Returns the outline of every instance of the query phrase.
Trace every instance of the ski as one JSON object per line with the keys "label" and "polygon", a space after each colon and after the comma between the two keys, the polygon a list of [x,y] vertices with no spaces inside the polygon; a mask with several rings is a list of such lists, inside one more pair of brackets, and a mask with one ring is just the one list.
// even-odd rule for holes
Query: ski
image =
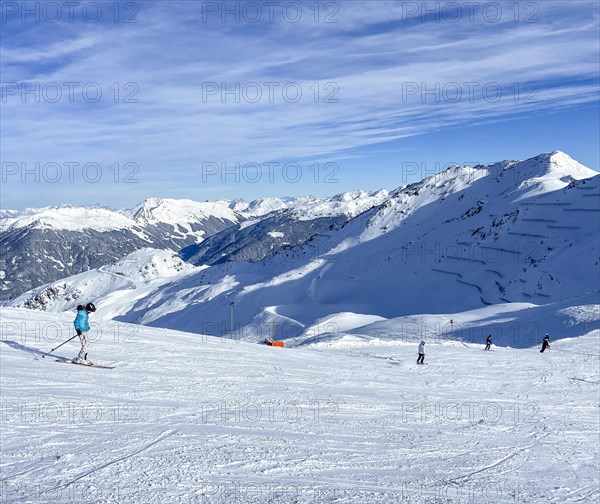
{"label": "ski", "polygon": [[86,367],[91,367],[105,369],[115,369],[115,367],[113,366],[109,366],[94,364],[85,364],[73,362],[69,360],[61,360],[57,359],[55,362],[70,364],[83,366]]}

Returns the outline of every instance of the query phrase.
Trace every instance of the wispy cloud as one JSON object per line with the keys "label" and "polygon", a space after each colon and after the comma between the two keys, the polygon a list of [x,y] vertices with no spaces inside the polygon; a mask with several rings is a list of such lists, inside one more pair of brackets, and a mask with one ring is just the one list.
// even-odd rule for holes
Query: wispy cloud
{"label": "wispy cloud", "polygon": [[87,49],[91,48],[101,41],[100,37],[88,36],[82,36],[81,38],[52,43],[46,46],[13,48],[6,48],[0,47],[0,57],[3,64],[21,64],[34,62],[42,60],[46,61],[65,56]]}
{"label": "wispy cloud", "polygon": [[[334,11],[321,11],[318,23],[309,3],[302,3],[303,18],[294,23],[281,19],[281,12],[275,12],[275,22],[268,22],[265,12],[258,23],[206,14],[199,2],[142,2],[136,23],[75,23],[65,26],[65,40],[58,40],[55,29],[44,44],[42,23],[31,46],[24,39],[17,45],[9,37],[18,33],[18,22],[6,23],[2,43],[2,71],[5,94],[2,105],[3,158],[19,160],[95,160],[108,163],[117,160],[136,160],[151,180],[156,181],[168,170],[172,176],[188,177],[204,161],[239,162],[355,156],[364,147],[460,124],[503,120],[510,115],[546,111],[598,101],[598,13],[594,2],[523,2],[517,15],[513,2],[501,3],[503,11],[499,21],[489,21],[492,13],[473,12],[457,23],[431,14],[424,17],[405,2],[343,2]],[[36,84],[58,83],[66,93],[65,82],[79,83],[73,102],[64,97],[56,103],[24,98],[14,84],[30,89]],[[103,97],[96,104],[82,98],[81,87],[95,82]],[[207,96],[207,82],[220,88]],[[235,86],[246,92],[236,101]],[[328,13],[337,23],[322,22]],[[253,103],[257,88],[263,95]],[[293,104],[298,89],[303,96]],[[287,83],[288,98],[281,93]],[[533,3],[538,10],[524,10]]]}

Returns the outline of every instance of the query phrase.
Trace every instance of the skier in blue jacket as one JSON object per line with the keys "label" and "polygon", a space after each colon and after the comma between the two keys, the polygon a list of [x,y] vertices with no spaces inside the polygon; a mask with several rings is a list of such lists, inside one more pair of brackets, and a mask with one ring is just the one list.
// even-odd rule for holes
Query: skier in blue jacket
{"label": "skier in blue jacket", "polygon": [[88,349],[89,344],[88,333],[90,329],[89,322],[89,313],[95,312],[96,308],[93,303],[89,303],[85,306],[81,305],[77,306],[77,314],[74,322],[74,326],[81,343],[81,349],[77,357],[72,362],[79,364],[92,365],[93,363],[87,359]]}

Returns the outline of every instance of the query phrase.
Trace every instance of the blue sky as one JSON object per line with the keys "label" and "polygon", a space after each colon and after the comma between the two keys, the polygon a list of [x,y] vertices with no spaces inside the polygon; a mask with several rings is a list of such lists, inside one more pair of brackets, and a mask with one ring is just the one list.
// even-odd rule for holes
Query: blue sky
{"label": "blue sky", "polygon": [[[326,195],[357,189],[395,188],[450,163],[480,163],[525,158],[559,148],[593,169],[599,169],[599,5],[597,1],[483,2],[450,2],[352,1],[316,2],[120,2],[82,2],[71,11],[58,1],[61,10],[36,2],[2,2],[1,73],[2,208],[18,209],[66,203],[129,207],[150,196],[204,200],[311,194]],[[423,173],[405,169],[417,163]]]}

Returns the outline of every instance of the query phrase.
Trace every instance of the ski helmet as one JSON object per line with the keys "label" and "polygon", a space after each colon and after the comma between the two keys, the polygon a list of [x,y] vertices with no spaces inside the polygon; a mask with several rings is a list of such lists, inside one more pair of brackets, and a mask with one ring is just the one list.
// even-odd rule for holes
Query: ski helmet
{"label": "ski helmet", "polygon": [[94,304],[89,302],[85,308],[86,311],[91,312],[95,312],[96,310],[96,308]]}

